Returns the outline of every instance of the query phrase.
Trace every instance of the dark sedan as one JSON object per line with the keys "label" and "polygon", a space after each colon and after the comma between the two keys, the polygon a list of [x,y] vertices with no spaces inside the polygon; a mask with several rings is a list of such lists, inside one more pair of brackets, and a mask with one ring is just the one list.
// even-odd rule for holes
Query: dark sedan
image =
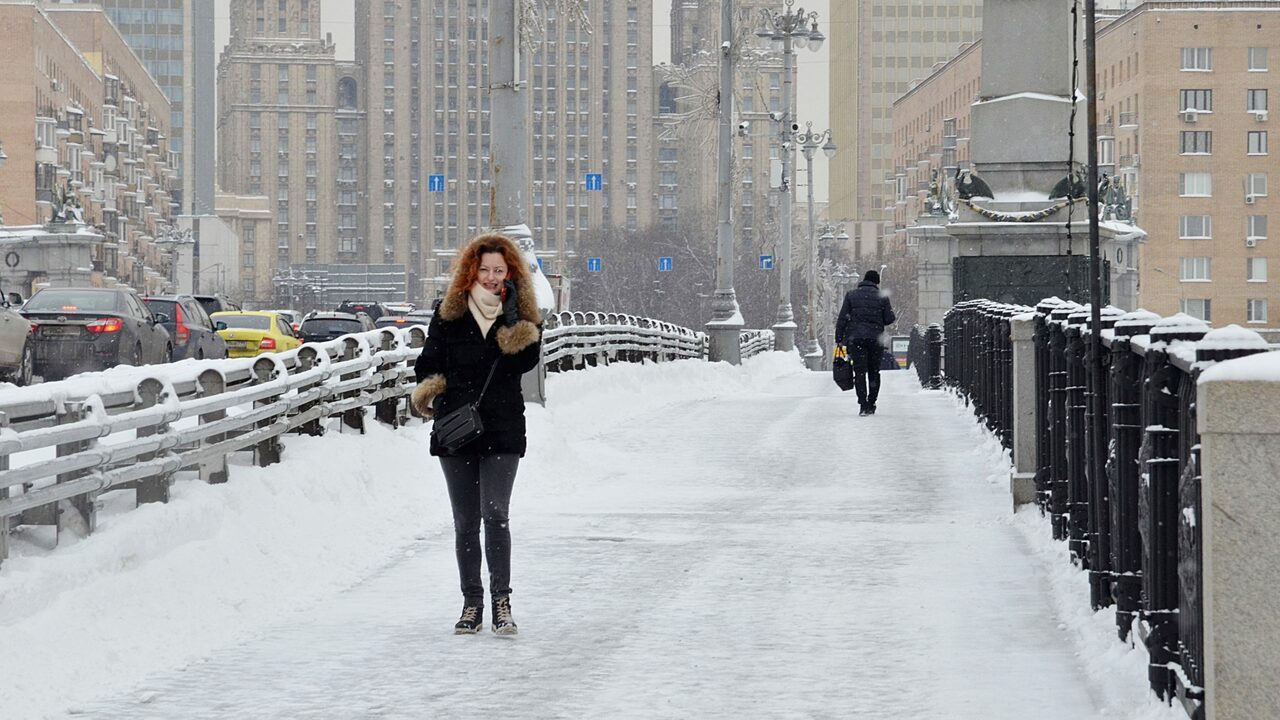
{"label": "dark sedan", "polygon": [[169,318],[153,314],[134,291],[120,288],[45,288],[33,295],[22,308],[22,314],[32,322],[35,373],[49,380],[58,379],[83,371],[106,369],[119,364],[136,365],[169,362],[173,349],[171,337],[162,324]]}
{"label": "dark sedan", "polygon": [[362,313],[358,316],[350,313],[326,312],[317,312],[309,315],[304,319],[299,328],[299,335],[304,342],[321,342],[335,339],[347,334],[364,332],[373,328],[373,323],[368,317]]}
{"label": "dark sedan", "polygon": [[144,304],[156,315],[163,314],[169,319],[162,324],[172,337],[173,360],[216,358],[227,358],[227,346],[225,340],[217,334],[212,321],[196,298],[190,295],[143,297]]}

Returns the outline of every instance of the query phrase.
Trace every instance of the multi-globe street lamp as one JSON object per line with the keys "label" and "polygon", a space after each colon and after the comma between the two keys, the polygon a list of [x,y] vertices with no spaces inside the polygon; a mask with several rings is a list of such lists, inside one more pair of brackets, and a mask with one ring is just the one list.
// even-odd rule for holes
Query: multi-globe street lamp
{"label": "multi-globe street lamp", "polygon": [[779,186],[782,196],[780,206],[780,261],[778,267],[780,275],[780,300],[774,329],[776,350],[789,351],[794,349],[795,324],[790,296],[792,213],[792,187],[791,178],[794,138],[800,127],[792,117],[795,65],[795,48],[808,47],[811,51],[818,52],[826,38],[818,28],[818,14],[794,7],[795,0],[785,0],[785,10],[781,13],[765,8],[761,8],[762,26],[755,35],[767,44],[771,50],[783,52],[784,61],[782,107],[781,114],[775,117],[781,126],[780,139],[781,176]]}
{"label": "multi-globe street lamp", "polygon": [[[819,257],[818,236],[816,232],[814,196],[813,160],[819,147],[829,160],[835,156],[837,149],[829,129],[820,132],[813,130],[812,122],[806,122],[805,130],[797,134],[795,140],[799,143],[807,164],[807,189],[809,240],[808,285],[809,291],[809,335],[804,352],[806,363],[811,369],[820,369],[824,353],[818,339],[816,273]],[[829,228],[822,238],[834,242],[834,236]]]}

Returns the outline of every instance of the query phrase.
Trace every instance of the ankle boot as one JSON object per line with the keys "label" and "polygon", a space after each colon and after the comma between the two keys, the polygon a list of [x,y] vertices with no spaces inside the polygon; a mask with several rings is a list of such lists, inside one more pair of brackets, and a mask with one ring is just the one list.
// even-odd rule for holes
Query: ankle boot
{"label": "ankle boot", "polygon": [[495,634],[506,635],[513,635],[517,633],[517,626],[513,620],[509,596],[501,596],[493,598],[493,622],[492,629]]}
{"label": "ankle boot", "polygon": [[483,625],[483,604],[465,604],[460,618],[455,625],[455,634],[459,635],[466,634],[476,634]]}

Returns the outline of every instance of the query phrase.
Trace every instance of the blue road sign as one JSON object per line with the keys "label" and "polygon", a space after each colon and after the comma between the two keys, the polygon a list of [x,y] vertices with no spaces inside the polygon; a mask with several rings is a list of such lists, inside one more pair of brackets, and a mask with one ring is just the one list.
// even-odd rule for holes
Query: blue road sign
{"label": "blue road sign", "polygon": [[673,257],[658,257],[658,270],[661,272],[670,272],[673,268]]}
{"label": "blue road sign", "polygon": [[772,270],[774,264],[772,255],[760,255],[760,268],[766,270]]}
{"label": "blue road sign", "polygon": [[428,192],[444,192],[445,188],[445,177],[442,173],[437,175],[429,175],[428,184]]}
{"label": "blue road sign", "polygon": [[597,257],[593,258],[588,258],[587,265],[588,272],[597,273],[602,271],[602,259]]}
{"label": "blue road sign", "polygon": [[603,183],[602,180],[602,173],[587,173],[585,177],[585,189],[588,191],[601,191]]}

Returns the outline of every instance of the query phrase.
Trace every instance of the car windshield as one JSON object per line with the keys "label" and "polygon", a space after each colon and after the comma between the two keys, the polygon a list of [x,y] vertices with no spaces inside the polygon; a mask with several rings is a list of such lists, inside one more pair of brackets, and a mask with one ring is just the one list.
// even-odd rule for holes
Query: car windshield
{"label": "car windshield", "polygon": [[115,312],[122,309],[120,303],[122,296],[116,292],[92,291],[68,289],[47,289],[39,292],[28,301],[23,309],[29,311],[96,312]]}
{"label": "car windshield", "polygon": [[363,326],[358,320],[335,318],[330,319],[321,318],[304,321],[299,329],[303,335],[327,335],[334,336],[363,331]]}
{"label": "car windshield", "polygon": [[221,322],[225,323],[228,328],[260,330],[270,330],[272,318],[268,316],[217,313],[212,316],[212,320],[216,323]]}

